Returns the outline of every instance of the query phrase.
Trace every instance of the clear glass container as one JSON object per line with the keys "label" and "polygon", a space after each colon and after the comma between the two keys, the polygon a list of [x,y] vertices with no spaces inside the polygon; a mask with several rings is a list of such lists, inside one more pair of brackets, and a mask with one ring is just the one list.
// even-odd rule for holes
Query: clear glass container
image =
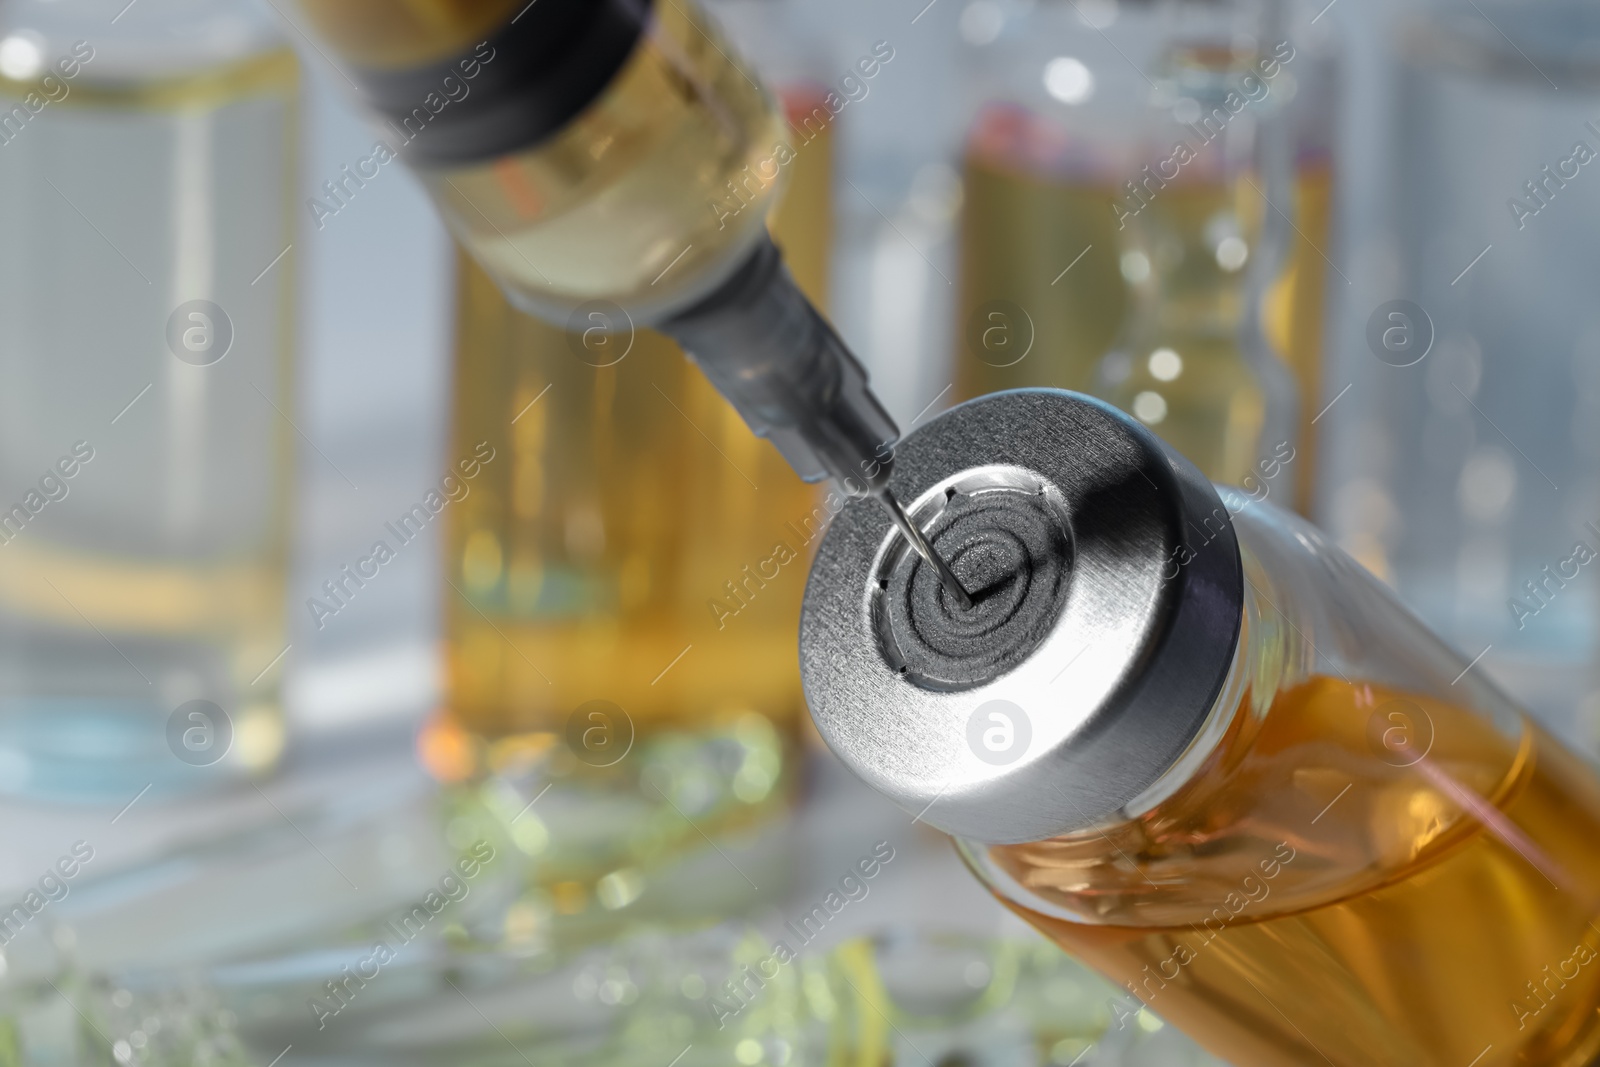
{"label": "clear glass container", "polygon": [[1280,465],[1276,488],[1286,493],[1293,477],[1292,413],[1297,400],[1278,353],[1267,344],[1259,325],[1260,295],[1278,271],[1287,227],[1266,204],[1289,192],[1288,168],[1274,166],[1284,128],[1272,85],[1296,52],[1286,39],[1276,53],[1256,47],[1238,51],[1227,41],[1176,38],[1160,60],[1156,93],[1141,136],[1140,154],[1149,159],[1112,204],[1121,239],[1121,268],[1133,301],[1119,335],[1097,367],[1093,391],[1154,429],[1214,480],[1255,486],[1260,480],[1255,464],[1270,454]]}
{"label": "clear glass container", "polygon": [[293,234],[299,67],[266,13],[228,0],[40,0],[0,8],[0,232],[0,469],[7,487],[0,520],[0,790],[126,800],[148,786],[165,792],[272,767],[284,745],[279,686],[285,649],[284,590],[292,468]]}
{"label": "clear glass container", "polygon": [[1246,579],[1243,627],[1226,681],[1194,743],[1169,772],[1113,818],[1082,831],[1021,845],[958,844],[971,867],[1009,907],[1217,1055],[1237,1064],[1581,1065],[1600,1053],[1600,934],[1590,920],[1600,889],[1600,780],[1426,629],[1388,590],[1306,522],[1234,490],[1220,490],[1237,536]]}
{"label": "clear glass container", "polygon": [[[1029,931],[975,937],[968,923],[922,925],[903,915],[817,936],[730,914],[733,876],[721,857],[683,879],[701,909],[690,923],[654,912],[647,896],[621,907],[648,915],[600,943],[562,945],[550,939],[549,894],[528,884],[545,860],[525,828],[548,799],[526,814],[498,782],[440,789],[364,744],[338,751],[306,777],[265,786],[282,812],[257,801],[225,826],[122,868],[98,854],[35,917],[0,930],[0,1062],[31,1067],[266,1065],[281,1054],[349,1065],[501,1065],[508,1059],[569,1067],[659,1067],[675,1055],[695,1067],[751,1062],[793,1067],[941,1063],[1193,1067],[1216,1064],[1149,1011],[1121,1011],[1118,991]],[[782,910],[797,917],[838,883],[833,861],[838,825],[815,808],[798,816],[810,827],[779,845],[817,859],[786,889]],[[904,854],[884,840],[857,852],[894,865],[869,867],[868,892],[902,895],[963,872],[891,829]],[[731,859],[760,880],[751,852],[723,840]],[[889,882],[902,863],[917,865],[908,882]],[[754,848],[774,849],[774,835],[762,832]]]}
{"label": "clear glass container", "polygon": [[1586,189],[1600,137],[1591,126],[1600,100],[1600,23],[1587,5],[1486,5],[1482,13],[1430,10],[1405,25],[1392,144],[1394,225],[1378,246],[1354,334],[1337,421],[1339,469],[1324,503],[1327,525],[1346,549],[1388,582],[1434,627],[1463,648],[1563,736],[1592,750],[1600,738],[1595,667],[1600,641],[1600,603],[1589,569],[1600,543],[1594,525],[1600,518],[1600,324],[1583,281],[1600,269],[1600,217]]}

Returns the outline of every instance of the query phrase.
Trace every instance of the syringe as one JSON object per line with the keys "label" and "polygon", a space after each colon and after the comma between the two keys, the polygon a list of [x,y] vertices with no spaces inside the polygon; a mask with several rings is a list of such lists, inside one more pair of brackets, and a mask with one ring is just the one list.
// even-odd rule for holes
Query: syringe
{"label": "syringe", "polygon": [[766,215],[782,188],[781,169],[795,151],[772,101],[690,0],[452,0],[396,4],[391,0],[300,0],[306,16],[345,59],[345,74],[400,144],[392,146],[420,177],[453,232],[518,306],[562,325],[583,309],[603,305],[677,339],[754,432],[770,439],[804,480],[832,477],[848,495],[878,499],[958,607],[971,606],[966,591],[888,487],[898,429],[870,390],[862,366],[792,281],[765,229]]}
{"label": "syringe", "polygon": [[972,607],[967,591],[890,490],[889,482],[898,430],[869,387],[865,370],[792,280],[774,243],[763,237],[745,263],[723,285],[699,303],[659,324],[662,330],[675,338],[754,432],[769,439],[802,478],[812,482],[830,476],[849,496],[875,496],[916,552],[935,570],[946,593],[962,610]]}

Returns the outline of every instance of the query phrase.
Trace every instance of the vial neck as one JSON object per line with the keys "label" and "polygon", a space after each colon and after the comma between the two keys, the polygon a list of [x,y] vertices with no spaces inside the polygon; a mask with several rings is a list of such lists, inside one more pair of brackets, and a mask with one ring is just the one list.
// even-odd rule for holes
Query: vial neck
{"label": "vial neck", "polygon": [[1257,615],[1254,597],[1248,597],[1242,615],[1239,637],[1228,672],[1205,721],[1191,743],[1170,768],[1119,813],[1120,820],[1132,820],[1147,814],[1195,780],[1220,749],[1234,728],[1237,720],[1248,713],[1250,686],[1256,656],[1251,638],[1253,617]]}

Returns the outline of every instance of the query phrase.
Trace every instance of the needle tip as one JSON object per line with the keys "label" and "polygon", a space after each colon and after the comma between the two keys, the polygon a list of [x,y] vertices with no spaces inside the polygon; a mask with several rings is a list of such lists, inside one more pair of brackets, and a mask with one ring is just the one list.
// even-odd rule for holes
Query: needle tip
{"label": "needle tip", "polygon": [[886,486],[878,493],[878,499],[889,512],[895,524],[922,559],[934,569],[945,592],[962,610],[970,610],[973,605],[971,598],[947,563],[931,544],[912,520],[902,505]]}

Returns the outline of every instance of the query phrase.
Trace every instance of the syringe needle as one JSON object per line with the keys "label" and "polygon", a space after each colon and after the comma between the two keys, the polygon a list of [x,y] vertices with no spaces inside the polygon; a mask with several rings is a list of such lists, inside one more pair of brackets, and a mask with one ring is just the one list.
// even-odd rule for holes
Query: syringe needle
{"label": "syringe needle", "polygon": [[865,370],[784,269],[778,248],[769,240],[758,241],[745,264],[712,293],[657,325],[680,343],[755,432],[770,439],[802,478],[811,482],[830,476],[851,496],[872,495],[880,501],[919,556],[935,571],[947,596],[964,611],[974,603],[945,560],[939,556],[888,489],[894,452],[883,448],[900,437],[894,423],[870,389]]}
{"label": "syringe needle", "polygon": [[946,562],[927,540],[889,488],[885,486],[876,493],[877,498],[889,512],[895,524],[917,552],[935,571],[944,590],[963,610],[970,610],[973,605],[971,598]]}

